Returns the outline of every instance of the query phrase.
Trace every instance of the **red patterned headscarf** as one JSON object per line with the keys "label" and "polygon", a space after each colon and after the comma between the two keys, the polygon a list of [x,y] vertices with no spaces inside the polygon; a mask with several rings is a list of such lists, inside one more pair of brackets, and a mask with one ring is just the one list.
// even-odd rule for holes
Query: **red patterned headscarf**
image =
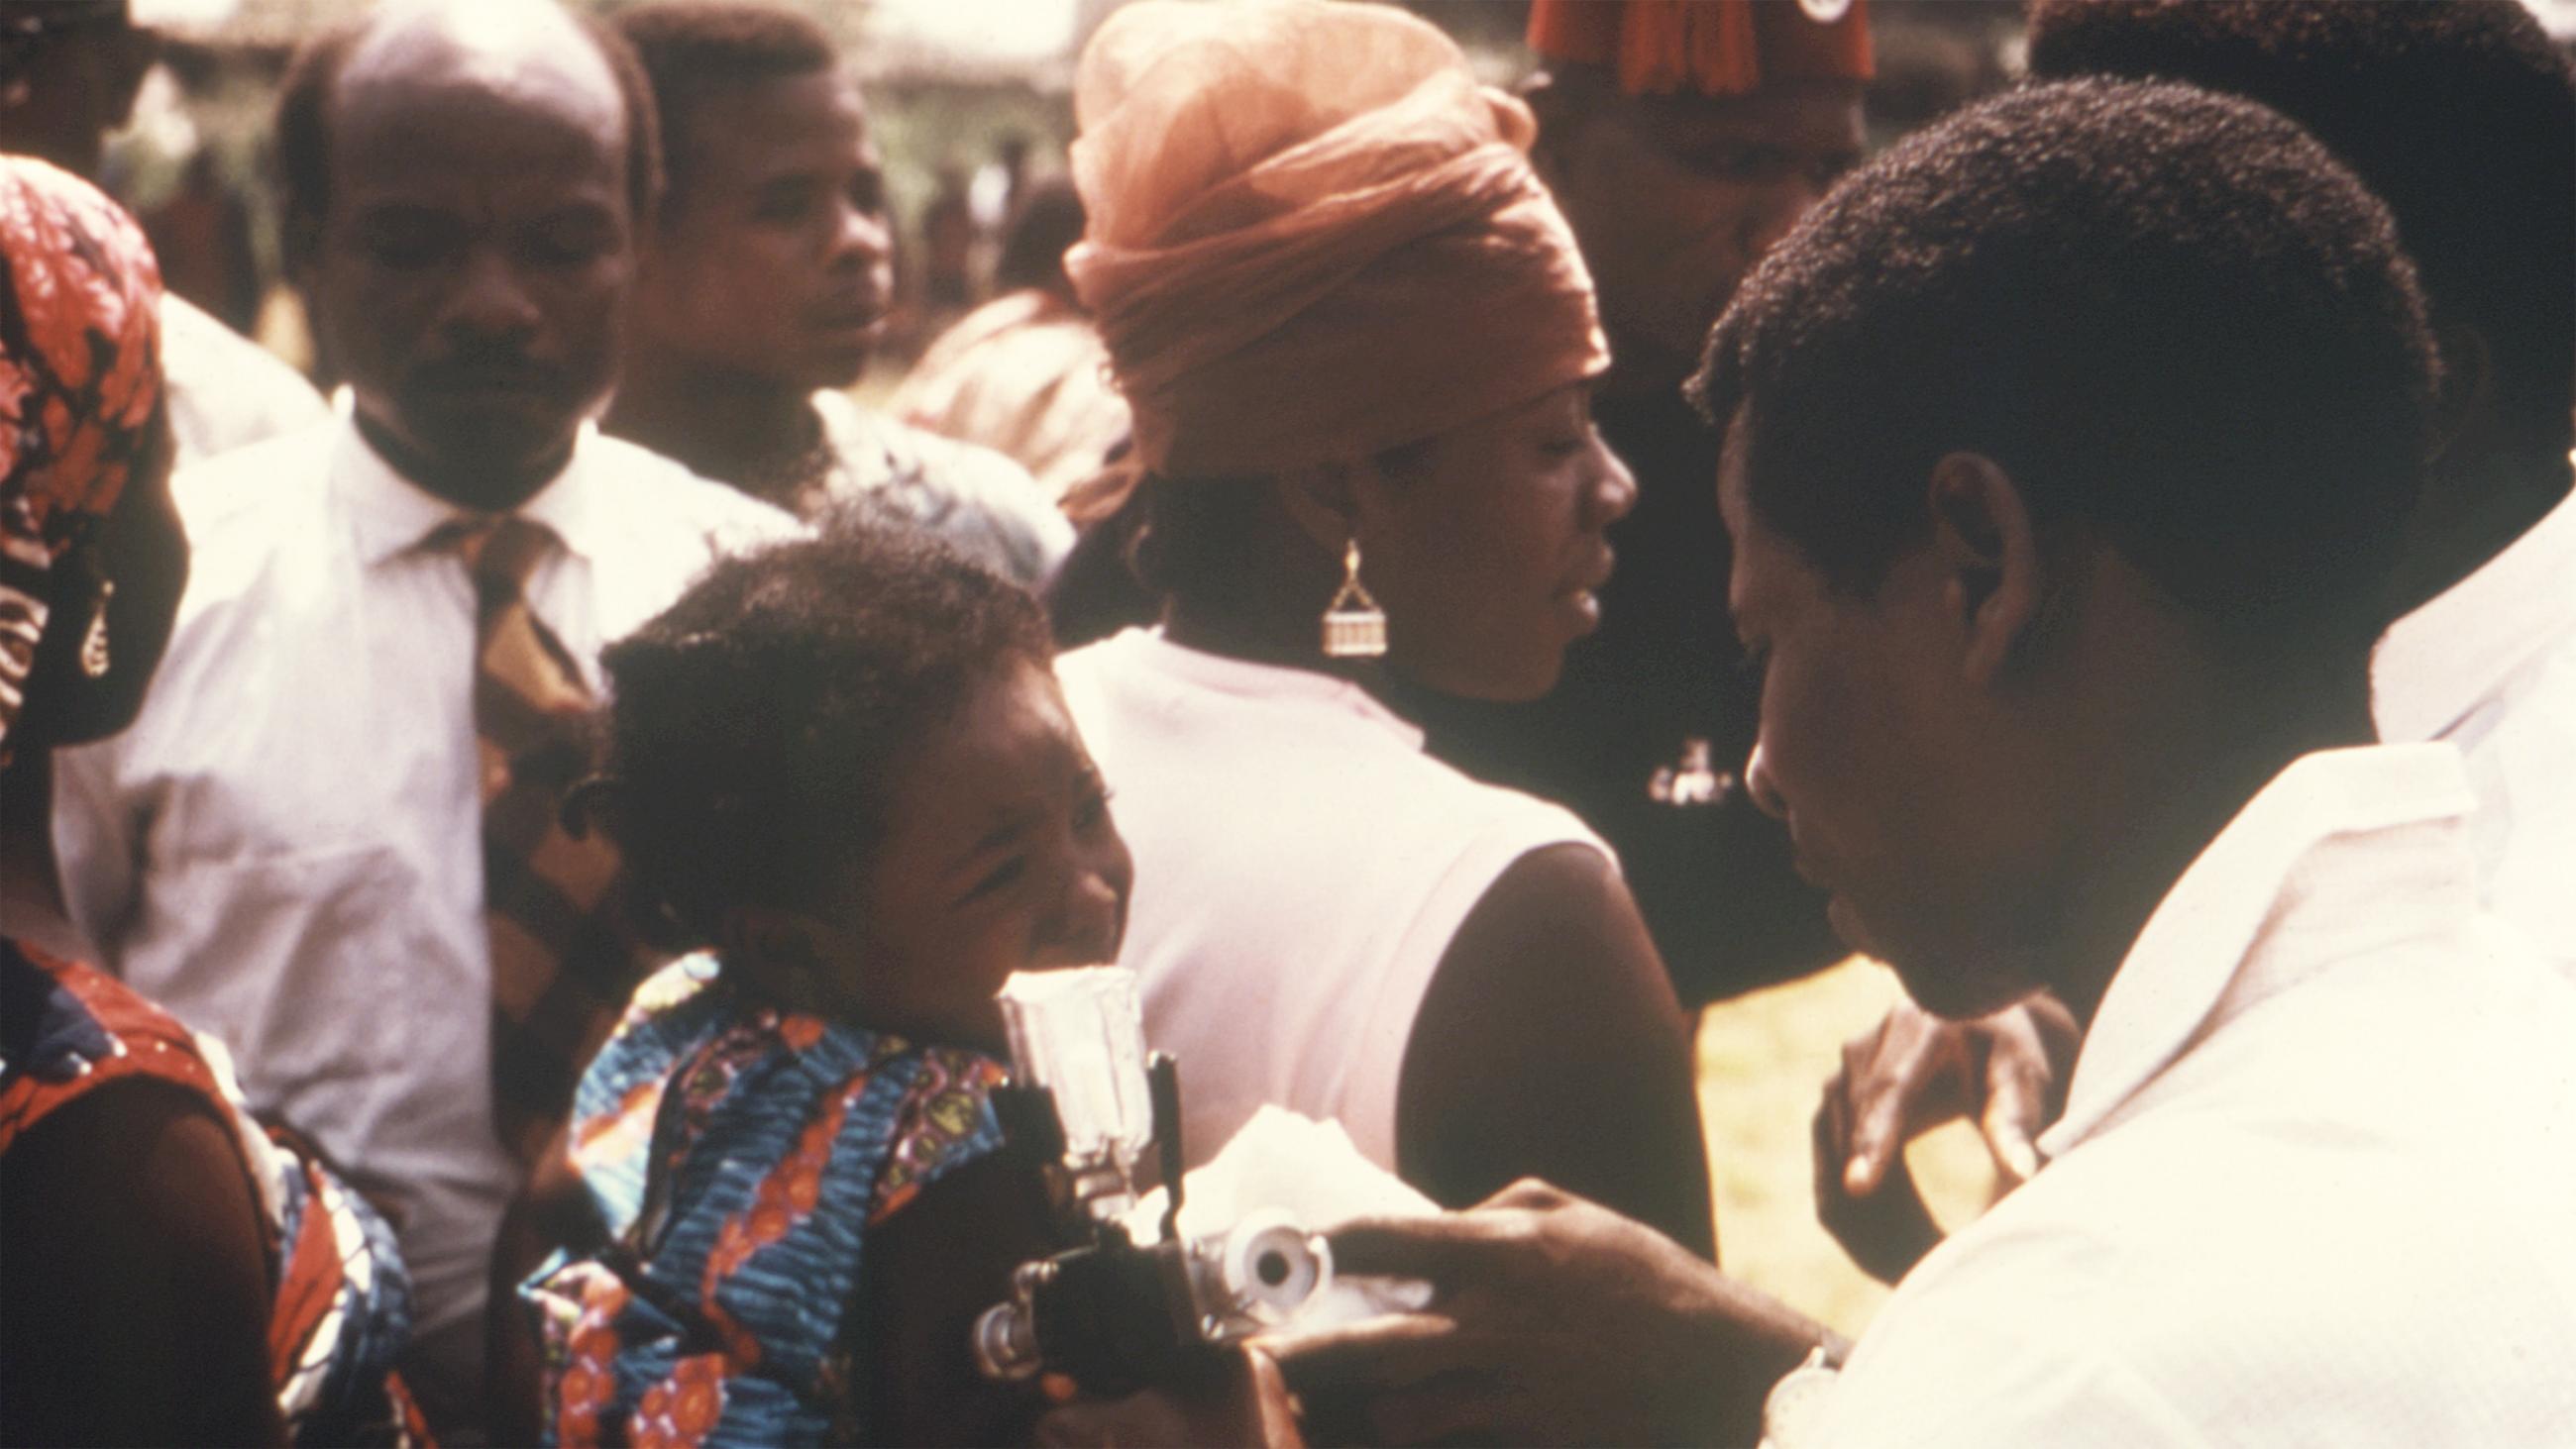
{"label": "red patterned headscarf", "polygon": [[146,443],[161,396],[158,268],[139,225],[87,182],[32,157],[0,156],[0,748],[19,712],[24,683],[46,623],[45,575],[115,504]]}
{"label": "red patterned headscarf", "polygon": [[1527,31],[1529,48],[1546,61],[1614,67],[1621,92],[1631,95],[1688,92],[1719,98],[1746,95],[1769,82],[1785,80],[1869,80],[1875,71],[1864,0],[1550,0],[1533,0]]}

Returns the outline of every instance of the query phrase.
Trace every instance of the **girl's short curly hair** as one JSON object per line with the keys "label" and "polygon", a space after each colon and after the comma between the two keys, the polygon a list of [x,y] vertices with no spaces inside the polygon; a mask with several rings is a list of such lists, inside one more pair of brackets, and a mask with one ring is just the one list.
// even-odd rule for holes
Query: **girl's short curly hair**
{"label": "girl's short curly hair", "polygon": [[583,796],[582,811],[606,826],[624,853],[637,915],[656,942],[676,950],[712,943],[728,911],[749,904],[804,908],[819,902],[879,845],[889,798],[908,751],[1014,660],[1049,667],[1053,645],[1041,608],[1028,593],[924,533],[851,519],[828,523],[821,534],[717,562],[672,607],[602,654],[612,696],[603,713],[605,769]]}

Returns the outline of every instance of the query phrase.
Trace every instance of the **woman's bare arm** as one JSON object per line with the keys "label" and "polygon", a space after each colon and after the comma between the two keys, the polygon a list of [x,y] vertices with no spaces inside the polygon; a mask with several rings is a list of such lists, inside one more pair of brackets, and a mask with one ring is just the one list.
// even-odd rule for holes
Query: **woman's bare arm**
{"label": "woman's bare arm", "polygon": [[1538,1177],[1651,1225],[1704,1258],[1716,1256],[1705,1146],[1697,1109],[1690,1032],[1654,946],[1614,865],[1595,848],[1567,843],[1530,852],[1503,873],[1461,925],[1426,992],[1410,1039],[1398,1092],[1398,1157],[1402,1176],[1448,1207],[1467,1207],[1522,1177]]}
{"label": "woman's bare arm", "polygon": [[0,1254],[5,1254],[6,1305],[0,1324],[0,1443],[279,1444],[285,1434],[270,1378],[267,1339],[273,1303],[259,1210],[230,1127],[199,1097],[164,1083],[137,1079],[108,1084],[61,1108],[20,1138],[0,1165]]}

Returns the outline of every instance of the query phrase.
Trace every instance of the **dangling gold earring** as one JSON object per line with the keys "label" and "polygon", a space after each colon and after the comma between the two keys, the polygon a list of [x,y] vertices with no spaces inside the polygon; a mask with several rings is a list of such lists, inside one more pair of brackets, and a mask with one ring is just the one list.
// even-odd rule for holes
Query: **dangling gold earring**
{"label": "dangling gold earring", "polygon": [[113,581],[102,581],[98,603],[85,633],[79,654],[80,667],[87,678],[96,679],[104,677],[111,669],[108,620],[109,604],[115,591]]}
{"label": "dangling gold earring", "polygon": [[1354,537],[1346,544],[1345,561],[1346,579],[1322,616],[1322,653],[1332,658],[1376,658],[1387,653],[1386,615],[1360,581],[1360,549]]}

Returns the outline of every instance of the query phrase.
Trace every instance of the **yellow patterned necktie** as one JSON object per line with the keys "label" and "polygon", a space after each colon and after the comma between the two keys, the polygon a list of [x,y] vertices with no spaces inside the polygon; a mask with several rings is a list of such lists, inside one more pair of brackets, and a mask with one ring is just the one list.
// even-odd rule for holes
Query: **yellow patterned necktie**
{"label": "yellow patterned necktie", "polygon": [[491,520],[458,520],[434,532],[428,543],[463,559],[477,598],[477,661],[474,688],[488,926],[492,969],[492,1065],[496,1132],[525,1163],[568,1113],[577,1076],[654,958],[626,924],[619,858],[611,843],[595,832],[576,836],[560,818],[564,795],[589,767],[587,736],[592,697],[577,664],[526,602],[525,582],[557,540],[542,524],[509,515]]}

